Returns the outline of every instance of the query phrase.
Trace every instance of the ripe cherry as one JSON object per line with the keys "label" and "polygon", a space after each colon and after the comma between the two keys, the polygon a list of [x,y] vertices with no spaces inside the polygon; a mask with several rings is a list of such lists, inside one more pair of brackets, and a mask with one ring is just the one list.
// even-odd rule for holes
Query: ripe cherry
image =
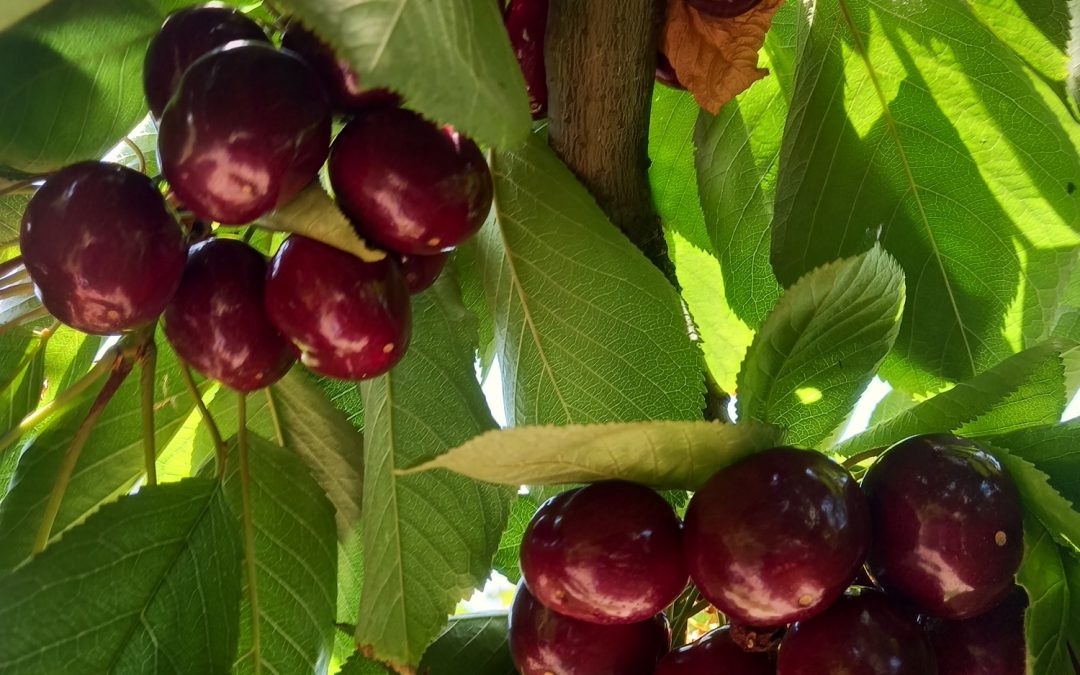
{"label": "ripe cherry", "polygon": [[761,3],[762,0],[683,0],[690,6],[697,10],[706,17],[721,18],[731,18],[739,16],[748,12]]}
{"label": "ripe cherry", "polygon": [[269,41],[260,26],[237,9],[212,3],[183,9],[173,13],[165,20],[159,32],[151,41],[145,57],[143,75],[144,90],[150,110],[154,118],[159,118],[177,88],[184,73],[197,59],[215,49],[235,40]]}
{"label": "ripe cherry", "polygon": [[687,584],[687,573],[681,545],[680,523],[670,505],[651,489],[628,482],[609,481],[567,491],[548,500],[538,510],[524,533],[521,548],[521,570],[530,590],[542,604],[563,615],[595,623],[635,623],[655,615],[676,598]]}
{"label": "ripe cherry", "polygon": [[548,0],[511,0],[505,12],[504,18],[511,44],[521,68],[530,100],[530,107],[534,119],[542,119],[546,113],[548,96],[544,55],[544,48],[549,2]]}
{"label": "ripe cherry", "polygon": [[269,317],[279,330],[301,350],[301,361],[314,372],[331,377],[350,380],[371,378],[386,372],[404,356],[410,338],[411,312],[408,292],[397,264],[389,257],[377,262],[366,262],[350,254],[314,240],[293,234],[280,247],[269,268],[265,291],[265,304]]}
{"label": "ripe cherry", "polygon": [[870,572],[885,591],[905,599],[920,611],[940,618],[961,619],[975,616],[997,605],[1011,589],[1023,553],[1021,504],[1016,485],[994,457],[971,441],[948,435],[932,435],[909,438],[889,448],[868,471],[862,482],[870,504],[875,538],[867,561]]}
{"label": "ripe cherry", "polygon": [[403,255],[397,256],[401,269],[404,275],[406,284],[410,294],[417,294],[432,286],[439,276],[444,268],[448,258],[449,253],[441,253],[432,255]]}
{"label": "ripe cherry", "polygon": [[881,592],[864,589],[857,594],[843,596],[823,614],[797,623],[789,629],[780,646],[776,675],[937,675],[938,671],[929,642],[922,629],[913,618],[891,604]]}
{"label": "ripe cherry", "polygon": [[186,73],[177,92],[162,115],[157,145],[163,173],[181,201],[197,216],[227,224],[246,224],[284,203],[314,179],[328,152],[331,116],[326,95],[314,72],[296,55],[259,42],[240,42],[215,50],[197,60]]}
{"label": "ripe cherry", "polygon": [[52,175],[30,201],[22,219],[20,238],[22,258],[43,304],[58,320],[83,332],[104,335],[139,327],[157,318],[178,286],[184,266],[186,248],[180,226],[149,177],[117,164],[91,161],[71,165]]}
{"label": "ripe cherry", "polygon": [[685,519],[684,540],[690,574],[700,592],[732,621],[752,626],[773,627],[817,615],[843,593],[865,558],[870,538],[868,506],[853,477],[842,467],[818,452],[774,447],[718,472],[691,500]]}
{"label": "ripe cherry", "polygon": [[198,243],[191,248],[180,286],[164,314],[164,329],[167,337],[179,356],[201,373],[240,391],[250,391],[268,386],[283,377],[297,358],[292,346],[277,330],[266,315],[263,298],[267,264],[262,254],[241,241],[215,238]]}
{"label": "ripe cherry", "polygon": [[730,638],[729,627],[725,626],[712,631],[694,642],[674,650],[662,659],[653,675],[697,675],[719,673],[726,675],[773,675],[775,671],[769,655],[761,653],[750,653],[744,650]]}
{"label": "ripe cherry", "polygon": [[509,639],[512,658],[521,675],[651,675],[657,663],[670,647],[670,630],[662,614],[638,623],[612,625],[593,624],[561,615],[545,607],[531,595],[525,585],[520,584],[510,611]]}
{"label": "ripe cherry", "polygon": [[373,106],[396,106],[401,104],[401,97],[387,89],[363,89],[356,73],[345,59],[339,58],[332,48],[311,31],[296,21],[290,23],[282,35],[282,46],[295,52],[308,62],[319,76],[330,98],[331,104],[335,111],[345,114],[355,114]]}
{"label": "ripe cherry", "polygon": [[1015,588],[1001,605],[975,618],[959,621],[935,621],[930,628],[930,637],[936,656],[940,675],[1021,675],[1025,674],[1026,654],[1024,627],[1024,612],[1027,605],[1027,597],[1021,589]]}
{"label": "ripe cherry", "polygon": [[329,176],[340,205],[363,235],[397,253],[427,255],[449,250],[472,236],[480,228],[489,212],[492,200],[491,175],[480,151],[472,141],[448,130],[441,130],[413,112],[397,108],[379,108],[358,116],[345,126],[334,142],[328,165]]}

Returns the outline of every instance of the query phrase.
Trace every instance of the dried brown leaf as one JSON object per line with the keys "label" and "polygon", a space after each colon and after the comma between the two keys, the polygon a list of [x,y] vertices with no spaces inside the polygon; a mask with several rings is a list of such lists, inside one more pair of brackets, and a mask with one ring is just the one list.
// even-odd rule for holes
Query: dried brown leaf
{"label": "dried brown leaf", "polygon": [[716,115],[721,106],[768,74],[767,69],[758,68],[758,54],[774,16],[784,0],[765,0],[744,15],[727,19],[720,19],[704,16],[682,0],[668,0],[667,18],[663,36],[663,50],[673,67],[680,83],[688,89],[703,108]]}

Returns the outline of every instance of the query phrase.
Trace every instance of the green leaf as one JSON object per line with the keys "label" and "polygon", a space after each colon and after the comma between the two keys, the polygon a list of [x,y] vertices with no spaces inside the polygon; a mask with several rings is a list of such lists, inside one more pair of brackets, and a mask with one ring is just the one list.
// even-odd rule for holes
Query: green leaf
{"label": "green leaf", "polygon": [[356,652],[343,666],[339,671],[337,675],[388,675],[391,671],[385,666],[369,659]]}
{"label": "green leaf", "polygon": [[147,114],[142,85],[142,61],[150,38],[157,33],[169,10],[179,3],[171,1],[123,0],[57,0],[0,35],[0,81],[5,83],[0,95],[0,163],[29,174],[49,172],[76,161],[101,158]]}
{"label": "green leaf", "polygon": [[519,561],[521,541],[530,521],[540,505],[539,500],[528,494],[519,494],[510,506],[510,512],[507,526],[503,533],[497,550],[494,557],[493,566],[494,570],[505,576],[512,583],[518,583],[521,578],[521,573]]}
{"label": "green leaf", "polygon": [[507,637],[508,619],[506,612],[495,612],[488,614],[462,615],[451,618],[449,628],[426,652],[421,662],[419,671],[428,675],[515,675],[517,671],[511,659]]}
{"label": "green leaf", "polygon": [[1027,592],[1029,604],[1025,619],[1025,626],[1028,660],[1028,672],[1034,675],[1058,675],[1072,671],[1067,645],[1072,620],[1070,616],[1074,595],[1080,593],[1080,587],[1072,587],[1066,578],[1064,565],[1069,555],[1058,547],[1046,529],[1035,518],[1029,517],[1025,520],[1025,551],[1023,561],[1016,580]]}
{"label": "green leaf", "polygon": [[[254,535],[255,595],[246,576],[241,612],[239,652],[234,673],[324,673],[328,660],[335,620],[337,556],[333,507],[304,464],[293,451],[275,445],[257,436],[249,436],[249,466],[252,520]],[[226,499],[234,514],[244,513],[239,462],[233,461],[226,479]],[[236,458],[236,440],[230,443],[230,456]],[[253,610],[252,597],[257,597],[257,615]],[[258,624],[257,640],[253,622]]]}
{"label": "green leaf", "polygon": [[52,0],[7,0],[0,8],[0,31],[5,30],[27,16],[48,4]]}
{"label": "green leaf", "polygon": [[955,432],[982,415],[986,414],[1033,382],[1047,382],[1047,371],[1062,370],[1061,355],[1073,347],[1072,343],[1052,338],[1042,344],[1011,356],[983,373],[898,414],[887,421],[851,438],[835,447],[832,452],[846,457],[877,448],[883,448],[912,435],[927,433]]}
{"label": "green leaf", "polygon": [[9,245],[14,244],[18,241],[22,217],[30,200],[31,195],[25,194],[11,194],[0,197],[0,245]]}
{"label": "green leaf", "polygon": [[1014,351],[1001,328],[1016,295],[1023,270],[1017,250],[1066,249],[1080,244],[1080,193],[1067,189],[1080,175],[1080,131],[1046,83],[1030,76],[1023,61],[986,27],[967,4],[944,0],[899,4],[886,0],[841,0],[816,6],[811,23],[805,8],[800,8],[798,71],[780,161],[772,253],[773,267],[785,285],[824,262],[863,251],[879,240],[907,273],[909,298],[894,357],[886,363],[886,377],[896,386],[915,392],[933,391],[948,383],[969,379]]}
{"label": "green leaf", "polygon": [[236,521],[226,507],[217,482],[191,478],[183,482],[152,487],[108,505],[18,570],[0,579],[0,625],[0,670],[9,675],[55,673],[78,675],[168,673],[229,674],[237,647],[240,588],[240,545]]}
{"label": "green leaf", "polygon": [[288,203],[260,219],[258,225],[277,232],[296,233],[327,244],[370,262],[381,260],[387,255],[381,250],[369,248],[346,217],[335,204],[328,194],[317,184],[312,184]]}
{"label": "green leaf", "polygon": [[1006,469],[1020,491],[1026,513],[1035,516],[1055,539],[1072,548],[1076,554],[1080,555],[1080,514],[1073,509],[1073,504],[1059,494],[1050,484],[1048,475],[1031,463],[1010,453],[1006,447],[990,446],[990,450]]}
{"label": "green leaf", "polygon": [[523,142],[529,133],[531,122],[524,80],[513,53],[496,2],[469,0],[441,0],[435,3],[400,0],[284,0],[279,4],[312,26],[349,61],[366,87],[388,87],[403,94],[411,105],[432,118],[450,124],[476,141],[502,148],[512,148]]}
{"label": "green leaf", "polygon": [[495,318],[497,350],[502,371],[507,418],[510,425],[666,419],[701,419],[703,404],[703,383],[699,354],[690,341],[678,296],[660,272],[609,222],[590,195],[537,135],[518,153],[494,153],[492,161],[497,219],[478,235],[486,298]]}
{"label": "green leaf", "polygon": [[690,93],[659,85],[654,88],[649,129],[649,177],[654,202],[665,229],[672,229],[701,251],[712,251],[712,245],[707,233],[697,189],[697,171],[694,161],[695,154],[694,133],[700,108]]}
{"label": "green leaf", "polygon": [[917,402],[908,394],[901,390],[891,389],[873,410],[869,423],[869,428],[888,421],[917,404]]}
{"label": "green leaf", "polygon": [[785,442],[801,446],[814,446],[841,423],[855,404],[895,342],[905,294],[904,276],[898,265],[877,246],[867,254],[821,266],[787,289],[772,312],[767,316],[748,351],[738,378],[739,418],[772,423],[786,429]]}
{"label": "green leaf", "polygon": [[[53,539],[81,521],[103,504],[127,493],[145,471],[140,414],[138,374],[129,376],[108,404],[94,428],[76,464],[51,531]],[[67,413],[55,417],[44,425],[40,433],[31,436],[24,446],[8,495],[0,505],[0,539],[6,543],[0,550],[0,570],[11,569],[28,559],[59,469],[75,432],[85,417],[92,401],[88,400]],[[162,449],[180,428],[194,406],[183,385],[175,355],[164,340],[158,340],[158,385],[155,389],[155,416],[157,449]]]}
{"label": "green leaf", "polygon": [[971,4],[972,10],[995,35],[1017,53],[1034,70],[1048,79],[1063,82],[1067,76],[1067,60],[1066,49],[1069,36],[1069,25],[1070,21],[1069,0],[1042,0],[1035,2],[1024,0],[974,0]]}
{"label": "green leaf", "polygon": [[[495,321],[485,297],[483,274],[479,261],[481,253],[474,238],[458,247],[452,257],[448,265],[456,274],[461,290],[463,303],[476,317],[478,325],[479,358],[482,378],[486,379],[496,356]],[[491,222],[494,216],[494,211],[484,227],[489,228],[494,226]]]}
{"label": "green leaf", "polygon": [[1050,484],[1066,499],[1074,505],[1080,504],[1080,418],[1064,424],[1057,424],[1020,430],[1007,434],[989,437],[988,441],[995,446],[1007,449],[1011,454],[1033,464],[1048,475]]}
{"label": "green leaf", "polygon": [[408,475],[439,469],[446,469],[478,480],[505,485],[549,485],[567,483],[586,483],[617,479],[644,484],[660,489],[697,489],[720,469],[761,450],[773,447],[780,442],[780,430],[770,425],[742,422],[733,425],[716,422],[657,422],[646,422],[510,428],[483,434],[446,453],[400,473]]}
{"label": "green leaf", "polygon": [[[0,429],[10,429],[16,426],[25,415],[37,408],[42,396],[45,373],[45,345],[49,342],[24,329],[12,329],[0,336],[0,371],[3,375],[0,385]],[[11,477],[16,467],[19,455],[12,449],[0,455],[0,501],[6,495]]]}
{"label": "green leaf", "polygon": [[429,643],[440,633],[456,603],[485,581],[505,523],[512,491],[480,484],[446,473],[399,477],[394,469],[424,462],[495,426],[475,376],[476,333],[471,314],[463,307],[452,279],[441,279],[430,291],[413,297],[413,338],[406,356],[389,374],[361,383],[366,419],[364,454],[363,531],[365,566],[356,638],[359,646],[398,669],[416,666]]}

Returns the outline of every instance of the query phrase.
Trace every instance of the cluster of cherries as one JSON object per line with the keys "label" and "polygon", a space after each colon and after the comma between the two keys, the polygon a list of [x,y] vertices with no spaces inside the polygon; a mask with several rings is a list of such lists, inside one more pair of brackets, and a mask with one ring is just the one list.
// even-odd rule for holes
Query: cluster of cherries
{"label": "cluster of cherries", "polygon": [[[472,141],[400,107],[400,97],[386,90],[363,90],[351,68],[312,33],[296,23],[287,26],[276,49],[261,26],[235,9],[210,3],[172,13],[150,44],[145,60],[144,83],[149,110],[159,125],[158,155],[171,200],[187,217],[179,219],[154,181],[138,172],[106,161],[71,164],[50,177],[29,203],[19,236],[23,258],[42,303],[58,320],[90,334],[113,334],[144,326],[163,314],[166,335],[180,357],[204,374],[242,392],[273,384],[299,358],[310,370],[339,379],[365,379],[384,373],[400,360],[410,340],[410,295],[431,286],[443,268],[448,252],[477,232],[491,208],[493,183],[483,155]],[[240,239],[206,238],[210,228],[183,227],[197,224],[248,225],[288,202],[315,180],[324,163],[338,204],[361,236],[388,253],[374,263],[297,234],[286,239],[269,265],[262,254]],[[331,145],[331,122],[335,114],[349,118]]]}
{"label": "cluster of cherries", "polygon": [[[1022,513],[1017,487],[998,461],[974,442],[947,434],[908,438],[886,450],[866,473],[860,486],[846,469],[818,452],[782,447],[758,453],[717,473],[691,498],[683,523],[659,493],[628,482],[602,482],[561,493],[540,507],[524,534],[520,554],[522,579],[510,613],[510,646],[515,665],[523,675],[900,675],[1022,675],[1025,671],[1023,616],[1028,599],[1013,581],[1022,558]],[[683,593],[689,577],[694,591],[718,609],[730,623],[669,653],[670,631],[663,610]]]}

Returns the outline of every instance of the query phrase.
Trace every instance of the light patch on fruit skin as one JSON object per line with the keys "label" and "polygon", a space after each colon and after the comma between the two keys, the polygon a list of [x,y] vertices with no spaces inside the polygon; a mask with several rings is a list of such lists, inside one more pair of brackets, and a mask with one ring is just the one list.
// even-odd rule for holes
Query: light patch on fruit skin
{"label": "light patch on fruit skin", "polygon": [[391,342],[384,345],[383,350],[384,354],[389,354],[394,351],[395,347],[395,344]]}
{"label": "light patch on fruit skin", "polygon": [[813,603],[814,599],[810,594],[804,594],[799,598],[798,603],[801,607],[809,607]]}
{"label": "light patch on fruit skin", "polygon": [[997,531],[994,536],[995,544],[1000,547],[1004,547],[1008,543],[1008,539],[1007,534],[1003,531]]}

